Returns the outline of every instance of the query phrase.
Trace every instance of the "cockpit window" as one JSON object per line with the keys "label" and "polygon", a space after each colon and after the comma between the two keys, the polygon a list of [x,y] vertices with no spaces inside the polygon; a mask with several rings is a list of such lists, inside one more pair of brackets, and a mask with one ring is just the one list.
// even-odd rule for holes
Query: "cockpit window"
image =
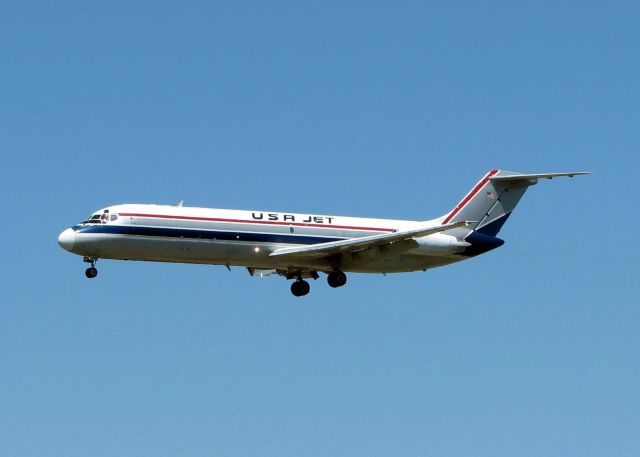
{"label": "cockpit window", "polygon": [[105,224],[111,221],[114,221],[118,219],[118,214],[110,214],[110,209],[105,209],[98,213],[93,214],[86,220],[81,223],[84,224]]}
{"label": "cockpit window", "polygon": [[83,222],[84,223],[101,223],[106,222],[106,220],[102,221],[101,219],[101,215],[100,214],[96,214],[96,215],[89,216],[91,217]]}

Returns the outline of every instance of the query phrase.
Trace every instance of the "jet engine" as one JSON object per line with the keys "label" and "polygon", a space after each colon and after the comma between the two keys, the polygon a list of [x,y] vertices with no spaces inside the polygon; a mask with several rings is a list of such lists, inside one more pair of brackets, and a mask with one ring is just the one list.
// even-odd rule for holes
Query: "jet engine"
{"label": "jet engine", "polygon": [[451,254],[463,252],[468,247],[472,245],[470,243],[463,241],[459,241],[456,237],[440,233],[436,233],[428,236],[417,238],[413,240],[417,245],[417,246],[409,251],[411,253],[423,255],[441,255],[445,256]]}

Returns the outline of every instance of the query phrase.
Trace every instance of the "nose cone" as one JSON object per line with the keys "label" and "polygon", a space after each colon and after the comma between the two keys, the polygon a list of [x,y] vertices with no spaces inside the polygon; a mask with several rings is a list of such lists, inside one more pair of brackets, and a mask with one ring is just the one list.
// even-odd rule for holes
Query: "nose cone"
{"label": "nose cone", "polygon": [[58,238],[58,242],[61,247],[70,252],[73,248],[75,240],[75,233],[70,227],[61,233]]}

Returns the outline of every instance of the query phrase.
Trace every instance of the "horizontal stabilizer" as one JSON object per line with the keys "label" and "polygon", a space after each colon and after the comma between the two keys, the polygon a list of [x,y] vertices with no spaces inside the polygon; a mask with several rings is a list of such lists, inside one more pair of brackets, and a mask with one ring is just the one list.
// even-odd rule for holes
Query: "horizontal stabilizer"
{"label": "horizontal stabilizer", "polygon": [[558,177],[574,177],[574,176],[590,174],[590,172],[572,172],[550,173],[527,174],[517,173],[510,174],[510,172],[501,172],[497,175],[488,178],[492,181],[521,181],[539,179],[552,179]]}
{"label": "horizontal stabilizer", "polygon": [[304,257],[309,257],[318,258],[351,252],[377,246],[381,246],[392,243],[419,237],[425,236],[455,228],[469,225],[475,222],[463,221],[444,224],[409,230],[370,236],[349,239],[299,247],[281,248],[272,252],[269,256],[288,256],[297,258]]}

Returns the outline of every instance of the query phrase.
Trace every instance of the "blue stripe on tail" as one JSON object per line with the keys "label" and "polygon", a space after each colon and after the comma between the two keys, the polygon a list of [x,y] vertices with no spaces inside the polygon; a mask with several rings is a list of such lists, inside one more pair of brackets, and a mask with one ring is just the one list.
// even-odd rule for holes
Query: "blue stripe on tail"
{"label": "blue stripe on tail", "polygon": [[507,213],[491,222],[476,230],[478,232],[491,236],[495,237],[499,232],[511,213]]}
{"label": "blue stripe on tail", "polygon": [[485,234],[479,231],[474,231],[465,238],[465,242],[471,243],[471,246],[465,248],[461,255],[470,257],[479,255],[504,245],[504,240],[490,235]]}
{"label": "blue stripe on tail", "polygon": [[496,237],[499,232],[511,213],[507,213],[491,222],[472,232],[464,239],[472,245],[468,247],[460,255],[469,256],[475,256],[489,251],[504,245],[504,240]]}

